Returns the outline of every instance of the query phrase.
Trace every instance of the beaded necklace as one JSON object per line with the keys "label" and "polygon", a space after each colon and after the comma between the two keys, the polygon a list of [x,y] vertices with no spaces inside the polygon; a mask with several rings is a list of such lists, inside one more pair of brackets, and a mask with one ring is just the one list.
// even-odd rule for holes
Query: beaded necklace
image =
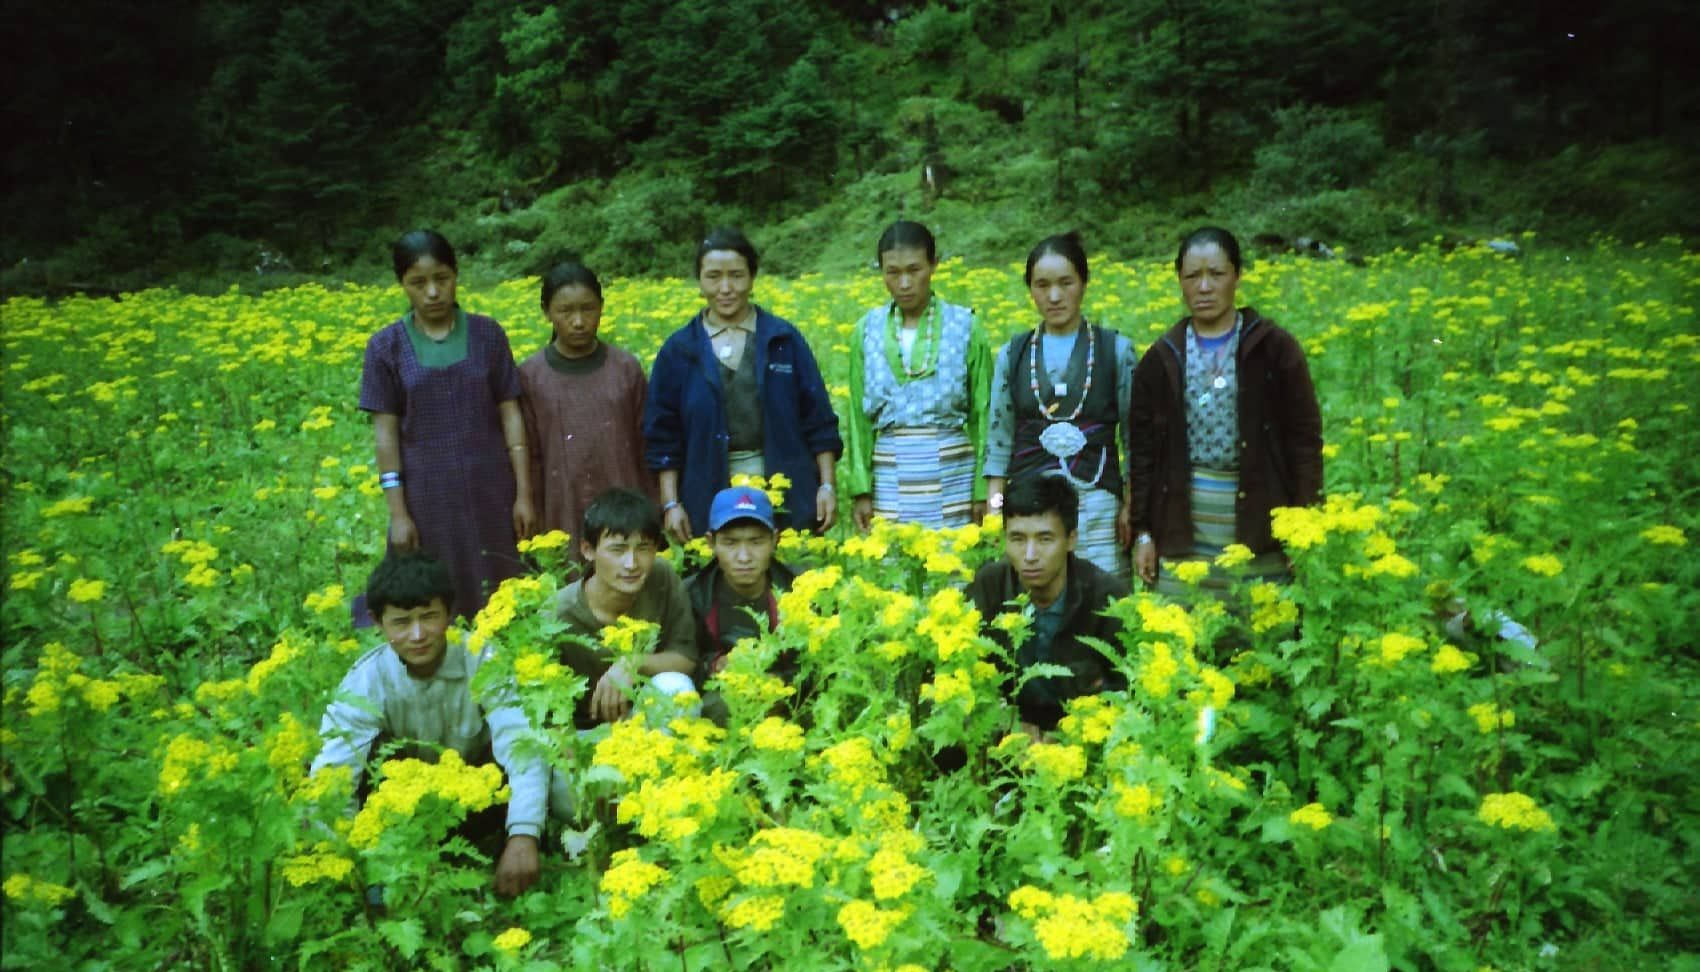
{"label": "beaded necklace", "polygon": [[939,343],[940,323],[939,300],[930,294],[928,308],[919,324],[915,343],[911,350],[910,362],[919,365],[914,369],[907,363],[903,363],[897,335],[897,318],[895,301],[888,305],[886,318],[884,346],[888,363],[894,374],[900,372],[910,379],[923,377],[933,371],[936,362],[928,359],[936,357]]}
{"label": "beaded necklace", "polygon": [[[1043,326],[1037,327],[1029,344],[1029,383],[1032,394],[1047,418],[1052,421],[1073,422],[1079,417],[1088,399],[1093,383],[1096,343],[1092,327],[1088,321],[1082,319],[1081,325],[1085,332],[1084,338],[1089,342],[1085,367],[1086,376],[1080,397],[1072,413],[1065,417],[1060,418],[1054,414],[1058,404],[1055,400],[1047,405],[1040,391],[1039,381],[1038,346],[1043,337]],[[1059,397],[1066,395],[1066,384],[1058,383],[1055,388]]]}

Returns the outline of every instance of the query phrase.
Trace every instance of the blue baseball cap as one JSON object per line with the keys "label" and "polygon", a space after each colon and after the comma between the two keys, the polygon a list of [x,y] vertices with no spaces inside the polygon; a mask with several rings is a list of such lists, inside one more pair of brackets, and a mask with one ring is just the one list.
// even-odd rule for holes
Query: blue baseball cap
{"label": "blue baseball cap", "polygon": [[775,529],[773,506],[763,491],[745,486],[726,488],[715,495],[712,502],[708,519],[708,531],[717,531],[734,521],[746,519],[757,521],[771,530]]}

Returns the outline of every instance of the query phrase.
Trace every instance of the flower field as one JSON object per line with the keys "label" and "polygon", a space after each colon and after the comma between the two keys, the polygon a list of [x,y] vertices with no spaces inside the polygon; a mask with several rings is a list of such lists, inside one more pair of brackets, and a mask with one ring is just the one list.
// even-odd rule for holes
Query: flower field
{"label": "flower field", "polygon": [[[548,843],[540,885],[512,902],[493,895],[490,861],[449,831],[500,795],[501,780],[471,767],[395,760],[358,817],[347,817],[347,777],[304,778],[330,690],[376,635],[351,631],[347,603],[381,553],[384,519],[368,420],[354,408],[365,338],[406,307],[396,288],[295,289],[205,297],[154,290],[111,299],[7,300],[3,313],[4,493],[3,968],[553,968],[1482,970],[1700,968],[1700,569],[1700,258],[1677,242],[1544,253],[1535,242],[1522,260],[1477,250],[1397,252],[1355,265],[1278,259],[1251,268],[1241,294],[1305,344],[1325,414],[1328,505],[1279,516],[1298,583],[1243,588],[1241,618],[1136,596],[1115,606],[1127,634],[1105,650],[1129,673],[1130,691],[1079,700],[1053,740],[1021,736],[995,690],[995,647],[955,585],[1001,549],[996,523],[939,534],[884,523],[868,536],[785,537],[780,558],[806,571],[781,604],[781,631],[738,652],[719,682],[733,715],[725,731],[657,705],[584,739],[561,717],[584,686],[553,663],[539,606],[565,581],[558,535],[534,545],[537,573],[507,584],[472,627],[501,648],[486,677],[513,679],[538,725],[534,750],[574,779],[576,828]],[[805,329],[841,404],[850,326],[884,291],[872,272],[861,278],[758,279],[755,300]],[[1144,346],[1182,312],[1171,268],[1154,263],[1094,266],[1085,311]],[[647,360],[701,302],[690,281],[610,280],[602,336]],[[1019,268],[945,263],[934,286],[978,311],[996,341],[1032,323]],[[521,357],[547,340],[533,281],[461,280],[462,305],[501,320]],[[799,654],[809,691],[791,719],[793,687],[765,673],[781,650]],[[634,624],[613,633],[624,650],[641,651],[648,633]],[[385,885],[386,913],[364,909],[367,884]]]}

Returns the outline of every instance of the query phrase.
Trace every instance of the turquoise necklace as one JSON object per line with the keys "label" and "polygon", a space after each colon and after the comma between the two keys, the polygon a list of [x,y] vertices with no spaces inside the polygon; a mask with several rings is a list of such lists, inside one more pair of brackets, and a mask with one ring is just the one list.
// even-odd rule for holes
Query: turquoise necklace
{"label": "turquoise necklace", "polygon": [[901,373],[909,379],[924,377],[935,369],[940,333],[940,316],[937,297],[930,294],[928,306],[919,324],[915,344],[911,350],[910,361],[919,366],[914,368],[903,362],[897,330],[899,318],[895,301],[888,305],[886,318],[884,347],[888,363],[894,375]]}

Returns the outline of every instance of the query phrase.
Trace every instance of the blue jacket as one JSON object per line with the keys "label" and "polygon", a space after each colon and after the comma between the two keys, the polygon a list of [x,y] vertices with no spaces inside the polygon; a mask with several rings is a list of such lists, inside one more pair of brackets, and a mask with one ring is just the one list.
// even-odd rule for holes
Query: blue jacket
{"label": "blue jacket", "polygon": [[[646,461],[652,471],[679,470],[679,498],[697,535],[706,532],[711,497],[728,486],[728,443],[721,371],[699,313],[666,340],[651,369],[643,422]],[[764,434],[764,457],[767,476],[782,472],[792,483],[777,518],[779,526],[814,526],[815,497],[820,484],[815,458],[821,452],[843,453],[838,421],[814,356],[800,332],[792,324],[758,307],[753,345],[745,353],[754,353]]]}

